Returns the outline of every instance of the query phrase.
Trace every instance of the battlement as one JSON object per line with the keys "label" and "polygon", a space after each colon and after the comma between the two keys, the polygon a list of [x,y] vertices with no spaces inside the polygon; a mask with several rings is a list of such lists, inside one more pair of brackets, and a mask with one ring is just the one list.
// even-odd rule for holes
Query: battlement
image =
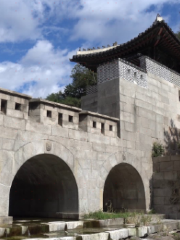
{"label": "battlement", "polygon": [[[4,115],[5,121],[3,123],[9,127],[17,128],[23,126],[22,120],[27,120],[33,123],[34,122],[46,125],[53,125],[59,126],[59,130],[67,128],[72,129],[104,135],[107,136],[117,137],[117,123],[119,119],[96,113],[90,112],[86,112],[82,111],[82,109],[62,104],[49,101],[42,99],[32,99],[30,96],[3,89],[0,89],[0,115]],[[11,118],[16,120],[11,121]]]}

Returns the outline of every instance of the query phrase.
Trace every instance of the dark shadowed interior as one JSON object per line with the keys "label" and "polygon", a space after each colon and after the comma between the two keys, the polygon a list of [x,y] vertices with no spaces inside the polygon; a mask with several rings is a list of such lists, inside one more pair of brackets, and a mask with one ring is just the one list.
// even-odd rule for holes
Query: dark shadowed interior
{"label": "dark shadowed interior", "polygon": [[78,191],[75,179],[70,169],[64,161],[57,157],[53,155],[47,154],[43,154],[34,157],[25,162],[21,167],[17,173],[13,181],[10,192],[10,196],[9,215],[15,217],[60,217],[77,218],[78,214]]}
{"label": "dark shadowed interior", "polygon": [[125,209],[130,210],[137,210],[141,211],[141,210],[145,211],[145,198],[144,187],[140,176],[136,169],[134,168],[130,165],[125,163],[121,163],[121,164],[115,166],[110,172],[106,180],[104,190],[103,203],[104,207],[104,211],[107,211],[107,202],[109,206],[110,202],[112,202],[112,204],[113,210],[117,211],[121,211]]}

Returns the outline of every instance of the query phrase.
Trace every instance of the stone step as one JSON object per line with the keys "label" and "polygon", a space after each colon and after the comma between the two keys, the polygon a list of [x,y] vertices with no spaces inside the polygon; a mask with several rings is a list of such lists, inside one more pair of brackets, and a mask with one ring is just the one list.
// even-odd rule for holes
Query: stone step
{"label": "stone step", "polygon": [[83,227],[88,228],[98,228],[103,227],[114,226],[118,226],[118,225],[120,226],[124,224],[124,218],[115,218],[113,219],[97,220],[90,220],[84,221],[84,223]]}

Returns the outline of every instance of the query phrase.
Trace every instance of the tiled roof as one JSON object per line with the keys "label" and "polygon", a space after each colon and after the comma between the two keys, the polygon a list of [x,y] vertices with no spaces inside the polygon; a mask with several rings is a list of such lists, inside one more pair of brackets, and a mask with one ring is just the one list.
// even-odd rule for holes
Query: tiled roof
{"label": "tiled roof", "polygon": [[178,38],[177,38],[172,30],[164,20],[158,15],[157,15],[156,19],[150,27],[136,37],[129,41],[123,44],[118,44],[115,46],[108,47],[101,49],[90,49],[86,51],[78,51],[76,56],[75,54],[70,61],[79,63],[91,69],[95,71],[98,65],[116,58],[125,58],[135,54],[141,51],[145,46],[150,45],[155,45],[161,44],[166,50],[170,52],[170,54],[180,61],[180,42]]}

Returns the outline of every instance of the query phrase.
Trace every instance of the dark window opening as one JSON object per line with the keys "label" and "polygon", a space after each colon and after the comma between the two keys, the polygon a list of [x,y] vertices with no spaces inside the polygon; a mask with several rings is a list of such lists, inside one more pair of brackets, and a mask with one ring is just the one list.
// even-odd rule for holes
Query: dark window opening
{"label": "dark window opening", "polygon": [[30,102],[29,105],[29,109],[28,114],[30,117],[30,113],[35,110],[38,109],[40,109],[40,104],[36,102]]}
{"label": "dark window opening", "polygon": [[58,116],[58,123],[61,127],[62,125],[63,120],[62,115],[63,117],[62,113],[59,113]]}
{"label": "dark window opening", "polygon": [[39,109],[39,105],[40,107],[39,103],[35,102],[30,102],[29,105],[29,110],[34,110]]}
{"label": "dark window opening", "polygon": [[3,100],[2,98],[1,103],[1,111],[5,114],[6,114],[7,106],[7,100]]}
{"label": "dark window opening", "polygon": [[134,73],[134,77],[136,78],[137,77],[137,73],[135,71]]}
{"label": "dark window opening", "polygon": [[179,91],[179,102],[180,100],[180,89]]}
{"label": "dark window opening", "polygon": [[17,110],[21,111],[21,104],[19,103],[15,103],[15,110]]}
{"label": "dark window opening", "polygon": [[101,123],[101,133],[104,134],[104,123]]}
{"label": "dark window opening", "polygon": [[113,131],[113,126],[111,125],[109,125],[109,131]]}
{"label": "dark window opening", "polygon": [[127,70],[128,74],[130,74],[130,69]]}
{"label": "dark window opening", "polygon": [[69,122],[73,122],[73,116],[70,116],[69,114]]}
{"label": "dark window opening", "polygon": [[143,75],[141,75],[140,78],[143,79]]}
{"label": "dark window opening", "polygon": [[47,111],[47,117],[51,118],[52,114],[52,112],[48,110]]}
{"label": "dark window opening", "polygon": [[93,128],[96,128],[96,123],[97,122],[93,121]]}

